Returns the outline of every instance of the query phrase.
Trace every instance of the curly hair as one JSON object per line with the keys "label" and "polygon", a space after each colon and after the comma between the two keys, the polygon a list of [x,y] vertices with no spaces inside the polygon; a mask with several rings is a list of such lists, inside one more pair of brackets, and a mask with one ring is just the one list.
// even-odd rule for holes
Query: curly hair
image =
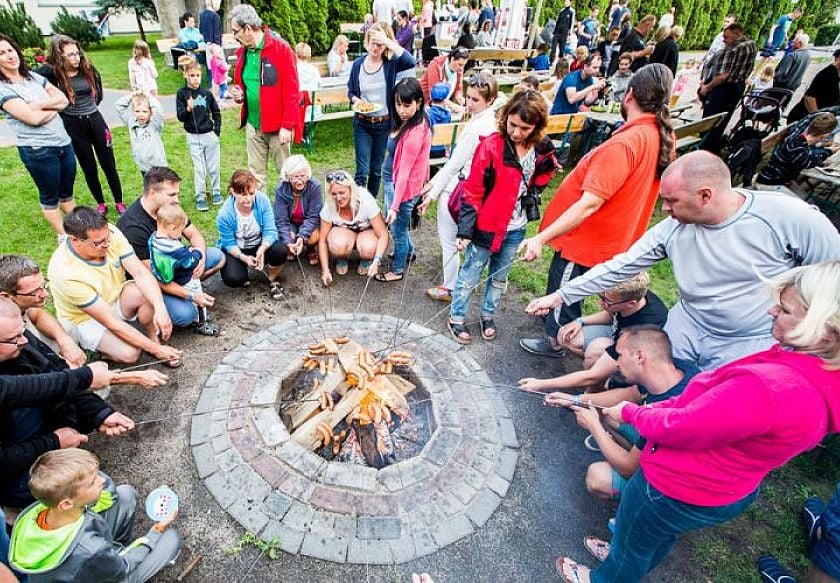
{"label": "curly hair", "polygon": [[63,54],[64,47],[71,44],[76,46],[80,57],[78,74],[84,78],[89,84],[93,101],[97,103],[97,85],[95,79],[97,73],[95,68],[86,57],[77,41],[66,35],[59,34],[52,36],[49,53],[46,59],[47,63],[52,67],[56,80],[56,86],[66,94],[71,104],[75,104],[75,94],[66,60]]}

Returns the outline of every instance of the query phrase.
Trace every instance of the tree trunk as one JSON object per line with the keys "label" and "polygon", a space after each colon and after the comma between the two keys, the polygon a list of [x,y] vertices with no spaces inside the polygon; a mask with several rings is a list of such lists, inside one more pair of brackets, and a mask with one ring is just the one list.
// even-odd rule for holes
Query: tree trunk
{"label": "tree trunk", "polygon": [[142,21],[142,19],[138,12],[135,11],[135,15],[139,32],[142,40],[145,42],[148,42],[146,36]]}
{"label": "tree trunk", "polygon": [[162,38],[176,37],[180,28],[179,23],[179,18],[186,10],[184,0],[154,0],[157,9],[158,17],[161,27]]}
{"label": "tree trunk", "polygon": [[231,32],[230,22],[227,17],[227,16],[234,7],[241,4],[241,0],[223,0],[220,11],[222,18],[222,26],[223,32],[227,33]]}

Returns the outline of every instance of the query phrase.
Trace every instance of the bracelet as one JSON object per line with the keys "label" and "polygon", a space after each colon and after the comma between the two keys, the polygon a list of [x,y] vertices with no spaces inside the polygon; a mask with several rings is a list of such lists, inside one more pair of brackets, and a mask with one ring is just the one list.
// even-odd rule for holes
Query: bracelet
{"label": "bracelet", "polygon": [[194,300],[194,293],[191,289],[189,292],[188,298],[190,302],[193,302]]}
{"label": "bracelet", "polygon": [[580,394],[576,394],[574,397],[574,405],[576,406],[580,406],[581,403]]}
{"label": "bracelet", "polygon": [[380,263],[382,259],[382,255],[376,254],[373,260],[374,262]]}
{"label": "bracelet", "polygon": [[582,328],[585,325],[583,317],[579,317],[575,319],[575,322],[579,324]]}

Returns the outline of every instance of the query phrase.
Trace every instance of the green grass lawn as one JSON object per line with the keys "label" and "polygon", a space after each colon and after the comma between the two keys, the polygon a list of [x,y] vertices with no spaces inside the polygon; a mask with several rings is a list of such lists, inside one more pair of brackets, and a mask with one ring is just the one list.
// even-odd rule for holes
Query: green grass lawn
{"label": "green grass lawn", "polygon": [[[127,64],[133,53],[133,43],[140,37],[136,35],[114,35],[104,40],[99,47],[92,46],[86,52],[87,56],[94,64],[102,76],[103,85],[109,89],[129,90],[129,85]],[[158,89],[160,95],[166,95],[175,94],[184,83],[182,73],[164,65],[164,56],[156,50],[155,41],[162,37],[158,34],[149,34],[147,37],[153,59],[158,71]]]}
{"label": "green grass lawn", "polygon": [[[770,476],[757,504],[739,519],[726,526],[705,533],[693,539],[694,558],[704,569],[704,581],[755,581],[754,559],[763,552],[775,552],[801,575],[808,568],[804,537],[799,524],[799,510],[805,497],[812,492],[829,497],[840,474],[836,461],[827,456],[815,461],[814,454],[805,454]],[[0,148],[0,174],[3,178],[4,196],[0,198],[0,231],[4,232],[2,253],[26,253],[45,267],[55,246],[55,237],[41,216],[34,184],[22,166],[15,148]],[[193,178],[183,130],[177,121],[166,123],[164,139],[170,165],[181,177],[181,203],[209,241],[216,241],[215,212],[197,213],[192,206]],[[313,154],[308,157],[317,176],[337,167],[353,170],[353,146],[350,120],[319,123]],[[127,88],[127,63],[135,37],[118,36],[107,39],[101,48],[88,51],[100,71],[107,88]],[[243,132],[237,130],[237,110],[223,112],[222,153],[222,185],[235,169],[247,166]],[[530,264],[516,263],[511,272],[511,280],[521,291],[521,297],[509,297],[507,301],[523,301],[544,293],[551,254],[547,248],[540,259]],[[141,176],[131,158],[126,128],[113,128],[116,158],[127,204],[136,199],[142,190]],[[669,306],[677,300],[677,294],[670,263],[662,262],[651,271],[653,288]],[[163,68],[162,57],[157,56],[161,94],[172,93],[183,83],[179,74]],[[80,171],[77,176],[75,193],[79,204],[92,204],[93,200]],[[557,176],[543,198],[546,204],[561,180]],[[276,184],[276,173],[269,169],[269,184]],[[533,222],[528,228],[532,234],[538,226]],[[589,302],[586,310],[594,310],[594,303]],[[295,153],[305,153],[301,148],[295,147]],[[654,223],[663,217],[657,213]]]}

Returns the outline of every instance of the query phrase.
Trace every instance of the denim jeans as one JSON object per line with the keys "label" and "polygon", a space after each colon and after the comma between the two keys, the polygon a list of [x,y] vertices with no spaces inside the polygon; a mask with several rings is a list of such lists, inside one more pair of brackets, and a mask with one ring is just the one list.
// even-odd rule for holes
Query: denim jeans
{"label": "denim jeans", "polygon": [[481,310],[481,318],[490,318],[494,315],[502,294],[507,285],[507,278],[511,265],[515,259],[516,249],[525,238],[525,229],[507,232],[499,251],[494,253],[489,249],[471,244],[466,248],[464,264],[460,271],[453,295],[453,299],[450,311],[450,319],[454,322],[464,323],[471,295],[474,290],[479,284],[484,268],[488,266],[488,273]]}
{"label": "denim jeans", "polygon": [[378,196],[382,175],[382,167],[385,154],[388,135],[391,125],[389,120],[374,124],[354,116],[353,127],[356,171],[355,176],[355,183],[361,186],[365,186],[374,197]]}
{"label": "denim jeans", "polygon": [[631,583],[639,581],[660,563],[670,553],[680,534],[724,523],[740,515],[757,498],[758,490],[734,503],[722,506],[710,507],[698,506],[677,501],[660,492],[649,483],[640,468],[632,477],[622,493],[616,520],[616,530],[612,539],[609,556],[599,568],[591,573],[591,583]]}
{"label": "denim jeans", "polygon": [[[195,304],[188,299],[169,295],[164,293],[163,298],[167,311],[174,326],[179,327],[185,327],[189,326],[198,319],[198,310]],[[209,270],[217,266],[222,259],[223,255],[221,251],[214,247],[207,247],[206,254],[205,269]]]}
{"label": "denim jeans", "polygon": [[391,267],[391,271],[396,274],[400,274],[404,272],[409,255],[414,252],[414,246],[411,240],[409,229],[413,210],[419,199],[419,196],[402,203],[399,207],[395,221],[391,224],[391,232],[394,243],[394,260]]}
{"label": "denim jeans", "polygon": [[815,566],[830,576],[836,579],[840,578],[840,484],[838,484],[833,497],[823,508],[819,515],[818,523],[821,534],[820,538],[815,542],[811,550],[810,557]]}
{"label": "denim jeans", "polygon": [[18,149],[21,160],[38,188],[41,207],[45,210],[53,210],[58,208],[59,202],[65,202],[73,199],[73,191],[76,173],[76,158],[71,144],[61,147],[37,147],[19,146]]}

